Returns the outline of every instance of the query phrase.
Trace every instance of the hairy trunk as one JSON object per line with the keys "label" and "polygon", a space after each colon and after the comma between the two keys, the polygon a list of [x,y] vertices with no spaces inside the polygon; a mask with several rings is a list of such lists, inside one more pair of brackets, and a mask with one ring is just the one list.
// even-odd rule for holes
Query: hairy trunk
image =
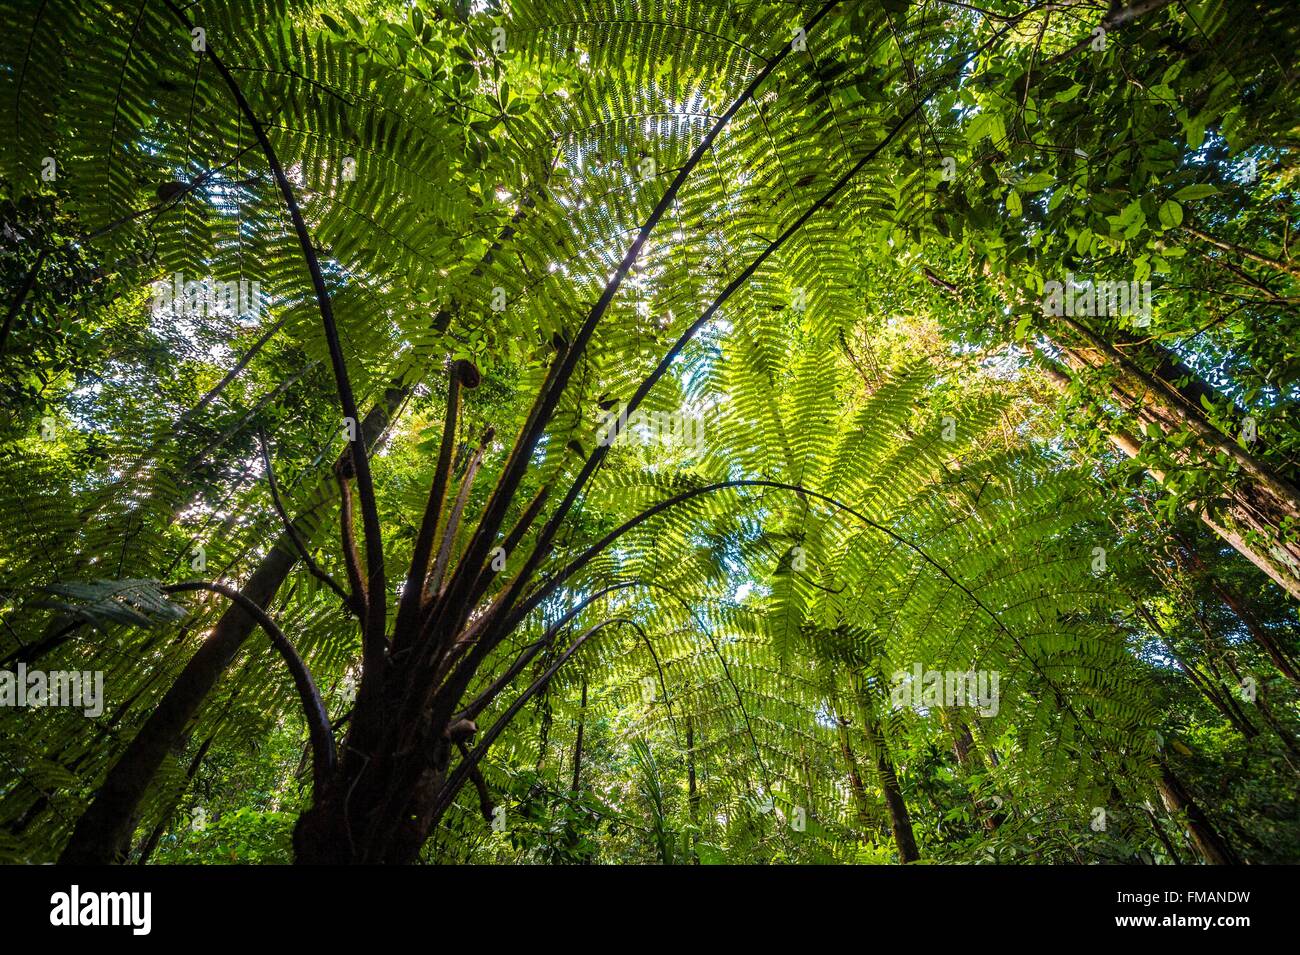
{"label": "hairy trunk", "polygon": [[[437,802],[446,781],[451,748],[450,741],[441,735],[425,752],[404,755],[394,751],[390,740],[348,774],[340,773],[314,798],[313,806],[300,816],[293,835],[295,861],[300,864],[412,864],[419,861],[420,851],[438,819]],[[392,791],[400,786],[404,793],[396,810],[392,805]]]}

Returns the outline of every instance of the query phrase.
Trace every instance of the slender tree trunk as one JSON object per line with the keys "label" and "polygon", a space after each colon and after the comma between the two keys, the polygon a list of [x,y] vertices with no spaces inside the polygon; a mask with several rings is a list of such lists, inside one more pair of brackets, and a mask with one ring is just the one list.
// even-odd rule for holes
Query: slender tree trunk
{"label": "slender tree trunk", "polygon": [[[581,699],[579,717],[576,735],[573,762],[573,773],[571,790],[576,794],[579,790],[583,750],[583,740],[585,713],[587,702],[587,682],[584,677],[581,686]],[[689,734],[688,736],[688,749],[690,745]]]}
{"label": "slender tree trunk", "polygon": [[883,791],[891,822],[891,828],[898,852],[900,863],[905,864],[916,861],[920,858],[915,840],[908,810],[902,795],[888,751],[882,737],[876,736],[875,740],[877,752],[876,759],[877,775]]}
{"label": "slender tree trunk", "polygon": [[877,779],[883,793],[890,820],[890,824],[900,863],[905,864],[916,861],[920,858],[911,823],[909,812],[901,791],[885,738],[871,711],[869,702],[859,690],[858,703],[864,731],[870,751],[874,754]]}
{"label": "slender tree trunk", "polygon": [[1280,672],[1293,683],[1300,685],[1300,675],[1294,662],[1286,651],[1260,623],[1244,602],[1219,582],[1210,580],[1211,588],[1242,622],[1253,639],[1266,653]]}
{"label": "slender tree trunk", "polygon": [[954,707],[946,707],[943,712],[943,717],[948,726],[952,741],[953,753],[959,764],[964,769],[970,770],[973,762],[972,755],[975,750],[975,742],[968,726]]}
{"label": "slender tree trunk", "polygon": [[[1192,615],[1204,637],[1205,660],[1216,682],[1216,687],[1241,687],[1241,680],[1221,639],[1212,631],[1206,618],[1199,607],[1193,607]],[[1259,734],[1231,688],[1221,694],[1226,703],[1236,714],[1240,721],[1251,728],[1250,738]],[[1224,661],[1234,676],[1235,683],[1226,679],[1217,667],[1215,660],[1216,654],[1221,654]]]}
{"label": "slender tree trunk", "polygon": [[1300,775],[1300,746],[1292,732],[1283,725],[1273,713],[1267,701],[1265,692],[1262,686],[1256,689],[1256,694],[1255,704],[1264,720],[1278,737],[1291,755],[1287,760],[1293,771]]}
{"label": "slender tree trunk", "polygon": [[1161,774],[1157,781],[1157,786],[1166,808],[1173,814],[1185,814],[1188,833],[1194,846],[1207,864],[1216,865],[1239,865],[1242,861],[1227,841],[1218,831],[1167,764],[1161,760]]}
{"label": "slender tree trunk", "polygon": [[200,746],[190,763],[186,773],[186,782],[169,811],[161,817],[157,824],[142,844],[138,852],[137,865],[146,865],[152,853],[166,831],[181,800],[191,784],[214,740],[216,735],[209,735]]}
{"label": "slender tree trunk", "polygon": [[1173,843],[1163,829],[1154,813],[1144,805],[1143,811],[1158,839],[1167,851],[1172,864],[1181,864],[1181,858]]}
{"label": "slender tree trunk", "polygon": [[[1264,721],[1272,730],[1291,755],[1284,757],[1293,770],[1300,773],[1300,769],[1292,757],[1300,757],[1300,749],[1293,735],[1276,719],[1267,703],[1265,688],[1261,684],[1255,686],[1254,707]],[[1225,655],[1224,661],[1240,687],[1246,684],[1230,653]]]}
{"label": "slender tree trunk", "polygon": [[[979,754],[976,743],[968,725],[955,707],[945,707],[941,712],[942,718],[948,728],[952,741],[953,753],[963,771],[968,773],[979,766]],[[971,792],[970,797],[973,808],[980,818],[982,828],[988,833],[994,833],[1001,822],[996,814],[987,811]]]}
{"label": "slender tree trunk", "polygon": [[[541,719],[536,766],[536,772],[540,774],[546,761],[549,745],[549,734],[552,724],[553,714],[547,698],[543,696],[539,701],[539,708],[542,714]],[[562,763],[562,751],[559,759]],[[557,767],[557,772],[563,767]]]}
{"label": "slender tree trunk", "polygon": [[1258,735],[1258,730],[1224,697],[1221,687],[1197,671],[1194,666],[1176,650],[1171,639],[1143,604],[1139,601],[1134,603],[1139,614],[1147,624],[1160,638],[1180,669],[1192,684],[1217,711],[1244,737],[1248,739]]}
{"label": "slender tree trunk", "polygon": [[[687,801],[689,818],[693,827],[698,830],[699,824],[699,807],[700,797],[697,787],[695,755],[695,742],[693,722],[693,716],[688,713],[686,721],[686,750],[688,785]],[[691,845],[691,864],[698,865],[700,861],[697,849],[698,831],[692,834]]]}
{"label": "slender tree trunk", "polygon": [[[1221,515],[1206,513],[1202,520],[1295,597],[1300,598],[1300,543],[1288,542],[1281,528],[1291,521],[1300,520],[1300,493],[1291,482],[1253,454],[1241,448],[1234,437],[1222,433],[1206,419],[1202,406],[1202,399],[1221,406],[1225,400],[1189,368],[1162,350],[1157,351],[1154,372],[1145,372],[1125,354],[1094,336],[1093,341],[1127,373],[1127,379],[1118,379],[1111,389],[1114,397],[1137,414],[1143,425],[1154,425],[1166,434],[1186,428],[1196,433],[1207,450],[1229,456],[1243,470],[1237,482],[1226,490],[1227,502]],[[1075,363],[1097,367],[1098,360],[1078,351],[1068,352]],[[1262,544],[1247,541],[1252,532],[1270,543]]]}
{"label": "slender tree trunk", "polygon": [[841,753],[847,766],[850,788],[857,808],[860,827],[865,831],[871,827],[870,803],[858,767],[857,760],[851,746],[847,721],[841,718],[836,721],[841,747]]}

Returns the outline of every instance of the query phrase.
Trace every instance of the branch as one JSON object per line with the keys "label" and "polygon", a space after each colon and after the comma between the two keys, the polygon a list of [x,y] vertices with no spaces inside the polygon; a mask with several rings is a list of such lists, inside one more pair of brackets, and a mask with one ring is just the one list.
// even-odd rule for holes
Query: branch
{"label": "branch", "polygon": [[[1140,17],[1168,6],[1174,0],[1140,0],[1129,6],[1115,6],[1102,18],[1100,26],[1106,31],[1115,31],[1127,26]],[[1093,41],[1090,35],[1079,41],[1074,46],[1050,59],[1044,65],[1044,71],[1088,48]]]}
{"label": "branch", "polygon": [[[1189,225],[1184,225],[1181,230],[1223,251],[1239,255],[1246,259],[1293,277],[1300,277],[1300,269],[1295,266],[1263,255],[1241,246],[1217,238],[1201,231]],[[1263,289],[1271,294],[1277,294],[1268,289]]]}
{"label": "branch", "polygon": [[[480,805],[480,811],[485,821],[493,822],[495,808],[492,802],[490,792],[483,776],[475,764],[470,767],[470,777],[477,791]],[[470,756],[469,750],[463,740],[456,743],[463,760],[468,760]]]}
{"label": "branch", "polygon": [[[535,521],[549,495],[549,485],[543,487],[526,508],[516,524],[507,534],[501,546],[507,555],[513,554],[524,537]],[[474,606],[483,596],[495,575],[489,564],[482,569],[470,590],[468,602]]]}
{"label": "branch", "polygon": [[486,449],[494,435],[493,429],[489,427],[482,437],[478,447],[470,458],[457,496],[443,531],[439,551],[425,589],[431,598],[435,600],[440,597],[443,578],[459,528],[460,520]]}
{"label": "branch", "polygon": [[452,453],[459,410],[461,378],[461,365],[469,363],[455,362],[449,370],[444,424],[434,477],[415,544],[395,623],[395,641],[404,642],[407,629],[413,627],[413,619],[422,604],[424,582],[428,575],[431,556],[452,464]]}
{"label": "branch", "polygon": [[48,250],[42,249],[38,254],[36,261],[27,273],[23,284],[18,291],[6,314],[3,325],[0,329],[0,357],[3,357],[8,338],[14,321],[34,286],[37,275],[43,264],[48,254]]}
{"label": "branch", "polygon": [[355,538],[351,484],[345,475],[335,472],[340,492],[340,523],[341,543],[347,574],[353,593],[353,601],[364,607],[368,606],[369,598],[365,582],[360,569],[359,557]]}
{"label": "branch", "polygon": [[[575,614],[597,598],[610,591],[636,586],[661,590],[678,603],[709,641],[710,646],[722,669],[724,677],[732,691],[745,723],[757,763],[766,779],[768,773],[743,697],[711,628],[704,623],[695,607],[666,584],[638,579],[606,587],[562,618],[565,623]],[[472,716],[480,712],[492,697],[482,698],[488,695],[495,696],[503,686],[512,681],[517,674],[545,644],[540,642],[528,647],[512,667],[474,700],[460,716],[468,714]],[[661,667],[660,679],[667,701],[667,687]],[[542,641],[548,641],[551,635],[543,635]],[[651,646],[652,657],[655,652]]]}
{"label": "branch", "polygon": [[[499,497],[513,461],[519,456],[524,436],[532,430],[534,424],[543,413],[546,399],[562,367],[562,358],[568,346],[561,341],[557,348],[557,354],[531,406],[522,428],[491,497],[481,516],[475,535],[470,544],[471,551]],[[448,587],[448,603],[455,607],[467,606],[468,602],[460,598],[463,574],[467,574],[468,559],[458,567]],[[464,611],[459,619],[440,621],[446,635],[452,634],[459,630],[468,611]],[[501,520],[505,519],[503,510]]]}
{"label": "branch", "polygon": [[537,641],[525,648],[508,669],[474,698],[454,719],[474,719],[526,666],[533,657],[552,642],[557,633],[581,612],[602,596],[614,591],[643,584],[639,581],[630,581],[609,586],[584,599],[565,613]]}
{"label": "branch", "polygon": [[292,675],[308,725],[313,755],[313,782],[318,793],[335,766],[336,756],[333,734],[325,707],[308,669],[281,630],[259,605],[239,591],[224,584],[201,581],[188,581],[160,587],[167,594],[190,591],[203,590],[217,593],[231,600],[260,625],[284,660]]}
{"label": "branch", "polygon": [[322,569],[311,556],[296,528],[283,505],[276,480],[264,430],[259,427],[259,439],[265,469],[274,506],[294,547],[310,572],[338,595],[349,609],[360,618],[364,619],[364,604],[358,602],[341,587],[334,578]]}
{"label": "branch", "polygon": [[560,656],[548,670],[536,679],[492,726],[485,734],[483,740],[468,757],[463,760],[444,785],[434,805],[432,816],[436,819],[444,812],[467,777],[474,769],[495,740],[528,700],[544,687],[561,667],[589,638],[607,626],[632,622],[625,618],[613,618],[594,625],[577,638]]}
{"label": "branch", "polygon": [[626,623],[635,630],[647,647],[656,668],[664,698],[665,706],[674,735],[680,744],[680,735],[673,715],[670,695],[667,687],[665,674],[657,654],[649,637],[641,626],[633,620],[627,619]]}

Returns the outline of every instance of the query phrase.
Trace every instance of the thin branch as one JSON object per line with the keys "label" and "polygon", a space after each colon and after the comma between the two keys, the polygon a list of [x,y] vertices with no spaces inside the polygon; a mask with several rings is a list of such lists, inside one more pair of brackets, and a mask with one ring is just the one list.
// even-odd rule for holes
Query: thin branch
{"label": "thin branch", "polygon": [[672,709],[672,704],[666,681],[666,677],[662,665],[649,637],[641,626],[630,618],[626,623],[635,630],[647,648],[655,665],[658,674],[667,714],[675,737],[677,737],[680,746],[680,736]]}
{"label": "thin branch", "polygon": [[437,818],[445,811],[462,785],[495,740],[528,700],[545,687],[560,668],[585,642],[601,630],[609,626],[632,622],[625,618],[613,618],[594,625],[577,638],[544,673],[535,680],[511,705],[484,735],[483,739],[470,755],[460,763],[444,785],[435,803],[432,815]]}
{"label": "thin branch", "polygon": [[459,411],[461,375],[458,361],[449,369],[447,398],[442,436],[432,484],[413,550],[413,554],[398,611],[395,629],[395,640],[404,641],[405,635],[422,603],[424,581],[429,573],[429,566],[452,465],[452,454]]}
{"label": "thin branch", "polygon": [[364,604],[359,602],[339,585],[337,581],[319,566],[309,552],[295,524],[290,518],[284,506],[280,495],[264,430],[259,427],[259,438],[264,466],[274,506],[289,537],[303,562],[310,572],[339,596],[350,610],[360,618],[364,618]]}
{"label": "thin branch", "polygon": [[462,480],[459,491],[442,534],[441,542],[434,566],[425,589],[430,596],[434,598],[441,596],[441,585],[460,524],[460,519],[479,469],[487,446],[493,438],[493,429],[489,428],[482,437],[479,445],[471,457]]}
{"label": "thin branch", "polygon": [[353,593],[352,601],[364,607],[368,605],[369,597],[361,570],[354,529],[352,492],[349,479],[341,473],[335,472],[340,492],[340,527],[342,550],[348,577]]}
{"label": "thin branch", "polygon": [[48,254],[48,250],[43,249],[39,252],[35,262],[28,272],[22,285],[18,291],[6,314],[3,325],[0,329],[0,358],[3,357],[8,338],[14,321],[35,284],[36,277]]}
{"label": "thin branch", "polygon": [[539,652],[551,643],[556,635],[580,613],[597,600],[611,592],[643,584],[639,581],[629,581],[605,587],[581,601],[565,613],[536,641],[525,648],[508,669],[482,691],[457,715],[454,719],[474,719],[526,666]]}
{"label": "thin branch", "polygon": [[208,591],[222,595],[236,604],[260,625],[284,660],[293,678],[308,725],[313,755],[313,782],[318,792],[336,765],[336,755],[333,734],[325,707],[310,672],[290,642],[262,607],[239,591],[224,584],[201,581],[187,581],[163,586],[161,590],[168,594],[200,590]]}
{"label": "thin branch", "polygon": [[[501,545],[507,556],[512,555],[537,518],[549,495],[550,486],[544,486],[528,505],[516,524],[507,534]],[[475,605],[483,596],[496,574],[489,564],[483,568],[470,590],[468,601],[470,605]]]}
{"label": "thin branch", "polygon": [[[485,821],[492,822],[494,818],[495,807],[485,780],[476,764],[470,767],[470,778],[476,788],[479,800],[480,811]],[[463,740],[456,743],[463,760],[468,760],[470,755],[468,748]]]}
{"label": "thin branch", "polygon": [[[1239,245],[1219,239],[1190,225],[1184,225],[1181,230],[1223,251],[1232,253],[1254,262],[1295,278],[1300,276],[1300,267],[1289,264],[1266,256]],[[1264,289],[1273,295],[1272,290]]]}

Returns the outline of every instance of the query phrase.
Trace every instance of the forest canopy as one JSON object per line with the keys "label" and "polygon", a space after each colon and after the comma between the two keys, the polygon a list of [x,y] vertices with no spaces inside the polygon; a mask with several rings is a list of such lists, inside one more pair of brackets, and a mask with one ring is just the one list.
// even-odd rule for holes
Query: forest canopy
{"label": "forest canopy", "polygon": [[1292,257],[1300,172],[1300,37],[1291,0],[238,0],[0,0],[0,861],[87,863],[1275,863],[1300,861],[1300,467],[1300,266]]}

